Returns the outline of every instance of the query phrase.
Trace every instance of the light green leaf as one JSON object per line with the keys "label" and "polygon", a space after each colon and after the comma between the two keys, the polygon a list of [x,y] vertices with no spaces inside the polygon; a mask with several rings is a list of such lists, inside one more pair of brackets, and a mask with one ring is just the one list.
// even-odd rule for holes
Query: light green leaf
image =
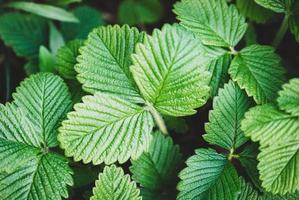
{"label": "light green leaf", "polygon": [[153,23],[157,21],[161,18],[162,11],[162,7],[160,1],[158,0],[141,0],[137,1],[131,0],[125,0],[121,2],[121,3],[118,10],[118,18],[120,22],[119,23],[132,25],[141,24]]}
{"label": "light green leaf", "polygon": [[136,28],[131,28],[126,25],[121,27],[117,25],[115,26],[100,27],[94,30],[89,36],[84,46],[80,50],[81,55],[77,58],[78,62],[74,69],[78,72],[77,78],[83,85],[83,89],[88,92],[93,93],[99,91],[111,93],[134,102],[143,102],[143,100],[140,96],[131,74],[129,68],[132,63],[130,57],[134,50],[136,44],[144,39],[144,33],[140,33]]}
{"label": "light green leaf", "polygon": [[168,188],[176,184],[174,177],[175,178],[182,163],[182,156],[179,149],[179,145],[174,145],[170,137],[166,137],[159,132],[155,132],[153,135],[153,139],[150,145],[148,150],[141,155],[137,160],[132,160],[132,166],[129,168],[132,173],[132,179],[138,183],[143,187],[150,190],[153,193],[159,194],[163,188]]}
{"label": "light green leaf", "polygon": [[90,32],[95,28],[99,26],[104,24],[103,18],[100,13],[96,9],[86,6],[81,6],[76,8],[72,11],[76,17],[77,18],[78,18],[80,22],[78,23],[69,23],[65,22],[61,23],[61,30],[64,37],[66,41],[77,39],[86,39],[89,33]]}
{"label": "light green leaf", "polygon": [[61,47],[65,45],[65,43],[62,35],[56,27],[52,22],[49,22],[50,31],[49,42],[50,49],[53,55],[55,56],[57,54],[57,50]]}
{"label": "light green leaf", "polygon": [[132,55],[133,65],[130,69],[144,99],[150,103],[162,114],[173,116],[180,116],[191,115],[197,112],[195,109],[205,104],[209,95],[209,89],[208,85],[210,80],[210,75],[206,68],[207,59],[201,44],[191,33],[178,25],[166,25],[160,30],[155,29],[152,36],[147,36],[142,44],[137,44],[136,49],[136,53]]}
{"label": "light green leaf", "polygon": [[56,68],[60,76],[61,76],[66,79],[76,80],[76,76],[77,74],[74,68],[77,61],[76,59],[79,54],[79,49],[83,44],[83,40],[75,40],[68,42],[65,46],[61,47],[58,51],[57,54]]}
{"label": "light green leaf", "polygon": [[244,135],[240,128],[241,128],[241,121],[243,118],[245,113],[251,105],[251,102],[244,91],[240,89],[238,85],[231,81],[227,84],[225,84],[223,89],[219,89],[218,96],[214,98],[213,103],[213,110],[209,114],[209,122],[205,125],[205,129],[207,134],[203,135],[204,139],[211,144],[218,145],[224,148],[229,150],[238,148],[248,140]]}
{"label": "light green leaf", "polygon": [[255,0],[255,2],[264,7],[268,9],[270,9],[274,11],[275,12],[280,13],[287,12],[290,8],[294,0]]}
{"label": "light green leaf", "polygon": [[7,7],[25,11],[37,15],[47,18],[61,21],[70,22],[79,22],[77,18],[72,14],[61,8],[49,5],[43,4],[34,3],[32,2],[19,1],[17,2],[12,2],[8,4],[7,3]]}
{"label": "light green leaf", "polygon": [[38,57],[39,49],[41,45],[46,45],[47,41],[47,25],[46,21],[36,16],[32,16],[24,15],[17,13],[10,13],[0,16],[0,35],[2,39],[6,45],[12,47],[15,52],[18,56],[23,56],[29,58],[34,58]]}
{"label": "light green leaf", "polygon": [[244,17],[248,17],[251,20],[258,23],[265,23],[273,14],[274,13],[267,9],[266,9],[258,4],[253,0],[237,0],[236,3],[236,5],[240,12]]}
{"label": "light green leaf", "polygon": [[205,45],[221,46],[226,47],[235,47],[242,38],[246,31],[247,25],[243,16],[239,14],[235,6],[233,5],[228,6],[226,0],[183,0],[174,5],[174,11],[183,26],[197,34],[197,35]]}
{"label": "light green leaf", "polygon": [[64,116],[70,109],[71,102],[67,87],[59,77],[49,73],[41,73],[31,76],[24,80],[13,95],[14,101],[4,106],[0,104],[0,157],[1,161],[0,180],[0,188],[1,200],[8,200],[12,199],[29,200],[39,199],[40,200],[55,199],[60,200],[62,197],[68,198],[67,185],[72,185],[73,183],[71,176],[72,172],[64,158],[58,155],[49,152],[49,148],[57,146],[57,127]]}
{"label": "light green leaf", "polygon": [[71,109],[71,102],[70,97],[67,86],[66,86],[61,78],[52,74],[48,73],[41,73],[39,74],[30,76],[30,78],[25,79],[21,84],[16,90],[16,93],[13,94],[15,104],[22,109],[23,112],[28,113],[28,119],[33,123],[36,133],[41,134],[43,139],[43,145],[50,147],[53,147],[57,145],[57,129],[60,121],[64,118],[66,113]]}
{"label": "light green leaf", "polygon": [[82,2],[82,0],[49,0],[50,2],[56,5],[58,5],[63,6],[68,5],[73,3]]}
{"label": "light green leaf", "polygon": [[211,149],[198,149],[195,151],[196,155],[192,156],[186,161],[187,167],[180,172],[179,176],[182,180],[179,183],[177,187],[180,192],[178,196],[178,200],[202,200],[200,199],[209,200],[220,200],[218,199],[232,200],[236,199],[240,189],[240,182],[237,173],[232,164],[228,162],[227,158]]}
{"label": "light green leaf", "polygon": [[39,55],[39,68],[40,72],[55,72],[55,56],[52,55],[46,47],[42,46],[40,46]]}
{"label": "light green leaf", "polygon": [[289,113],[296,116],[299,116],[299,78],[294,78],[289,81],[289,83],[283,85],[283,90],[280,91],[278,99],[277,99],[279,107]]}
{"label": "light green leaf", "polygon": [[237,199],[238,200],[272,200],[269,198],[264,197],[266,196],[260,196],[258,192],[259,191],[254,190],[251,184],[250,183],[246,183],[244,179],[242,178],[240,178],[241,184],[241,191]]}
{"label": "light green leaf", "polygon": [[72,175],[71,177],[72,172],[70,168],[68,167],[66,159],[60,156],[53,153],[48,153],[48,154],[40,156],[32,160],[25,165],[19,168],[15,171],[11,173],[7,173],[3,172],[0,173],[0,188],[1,200],[9,200],[13,199],[24,200],[46,200],[50,199],[61,200],[61,197],[68,198],[68,194],[67,185],[73,185]]}
{"label": "light green leaf", "polygon": [[83,103],[75,104],[74,109],[75,111],[68,113],[68,120],[63,121],[58,138],[67,156],[73,156],[76,161],[83,160],[84,163],[92,162],[96,165],[101,163],[110,164],[117,161],[121,163],[126,162],[129,158],[136,159],[147,149],[151,140],[151,133],[153,126],[153,120],[151,114],[143,108],[115,96],[99,92],[94,94],[94,96],[87,96],[83,97]]}
{"label": "light green leaf", "polygon": [[274,51],[273,47],[258,45],[252,45],[241,50],[235,57],[232,62],[230,67],[229,72],[233,80],[237,82],[241,89],[245,89],[248,95],[253,97],[257,104],[262,104],[268,102],[274,101],[277,96],[277,92],[279,91],[284,80],[283,74],[284,74],[283,68],[281,66],[281,61],[278,55]]}
{"label": "light green leaf", "polygon": [[266,105],[257,106],[251,109],[245,114],[245,118],[241,124],[241,130],[243,130],[245,135],[249,137],[254,141],[259,141],[262,146],[267,146],[272,144],[278,141],[283,141],[295,136],[299,134],[299,118],[295,117],[280,111],[275,107],[271,105],[265,104]]}
{"label": "light green leaf", "polygon": [[125,175],[122,169],[113,165],[111,166],[106,166],[104,169],[103,173],[99,173],[99,178],[96,182],[95,185],[96,185],[93,189],[93,195],[90,200],[121,200],[119,199],[128,200],[142,200],[142,197],[139,196],[140,192],[136,185],[136,183],[131,181],[129,175]]}
{"label": "light green leaf", "polygon": [[[287,141],[280,139],[270,146],[265,148],[261,148],[261,152],[258,156],[259,163],[258,168],[260,172],[260,178],[262,181],[262,186],[268,191],[274,194],[278,193],[283,195],[288,192],[293,193],[297,190],[299,190],[299,139],[294,137],[289,137]],[[299,133],[297,130],[297,136]],[[299,124],[299,122],[296,123]]]}

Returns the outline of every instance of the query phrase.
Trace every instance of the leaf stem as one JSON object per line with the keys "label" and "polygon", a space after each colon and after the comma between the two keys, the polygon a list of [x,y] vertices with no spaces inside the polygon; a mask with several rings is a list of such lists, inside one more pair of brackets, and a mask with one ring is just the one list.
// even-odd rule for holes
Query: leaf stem
{"label": "leaf stem", "polygon": [[288,17],[289,19],[288,15],[285,15],[285,16],[276,35],[272,43],[272,46],[276,49],[279,45],[284,37],[284,36],[286,33],[288,29]]}
{"label": "leaf stem", "polygon": [[228,159],[230,162],[233,158],[237,158],[241,157],[237,154],[234,154],[234,149],[233,147],[230,151],[229,156],[228,154]]}
{"label": "leaf stem", "polygon": [[230,49],[229,53],[232,55],[237,55],[238,53],[238,51],[233,48],[235,47],[229,47],[229,51]]}
{"label": "leaf stem", "polygon": [[166,135],[168,134],[167,128],[163,119],[161,115],[160,114],[151,103],[146,101],[146,104],[149,111],[152,115],[156,123],[156,124],[159,128],[162,133]]}

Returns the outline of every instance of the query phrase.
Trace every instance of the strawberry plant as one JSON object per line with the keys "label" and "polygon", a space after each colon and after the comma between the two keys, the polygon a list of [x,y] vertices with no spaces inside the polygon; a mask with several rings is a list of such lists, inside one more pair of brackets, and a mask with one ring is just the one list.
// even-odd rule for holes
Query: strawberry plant
{"label": "strawberry plant", "polygon": [[[288,51],[289,44],[298,49],[299,5],[296,0],[181,0],[174,2],[125,0],[121,2],[92,3],[79,0],[55,0],[44,3],[20,1],[0,2],[0,30],[1,44],[0,63],[3,67],[1,91],[0,120],[0,200],[66,199],[119,200],[166,200],[170,199],[189,200],[299,200],[299,74],[294,63],[299,65],[297,51],[285,55],[281,49]],[[262,37],[264,28],[271,25],[272,37]],[[22,70],[23,75],[13,74]],[[23,67],[13,68],[17,64]]]}

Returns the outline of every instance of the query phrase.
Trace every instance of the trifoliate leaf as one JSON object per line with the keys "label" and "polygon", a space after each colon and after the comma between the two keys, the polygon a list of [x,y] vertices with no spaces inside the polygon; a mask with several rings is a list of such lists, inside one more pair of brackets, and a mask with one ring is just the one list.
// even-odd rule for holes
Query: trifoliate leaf
{"label": "trifoliate leaf", "polygon": [[60,121],[64,118],[66,113],[71,109],[71,102],[70,97],[67,86],[63,83],[62,79],[49,73],[40,73],[42,74],[33,75],[29,78],[22,82],[20,86],[16,89],[16,93],[13,94],[15,104],[22,109],[23,112],[28,113],[28,119],[33,123],[36,134],[41,134],[42,141],[38,141],[44,145],[48,147],[53,147],[57,145],[57,130]]}
{"label": "trifoliate leaf", "polygon": [[259,173],[257,167],[258,163],[257,158],[258,153],[259,153],[257,144],[253,144],[246,146],[246,148],[239,154],[239,158],[238,158],[241,164],[245,170],[247,174],[251,179],[251,180],[257,188],[261,189],[261,182],[259,179]]}
{"label": "trifoliate leaf", "polygon": [[40,45],[46,45],[47,41],[47,25],[46,21],[36,16],[30,16],[17,13],[9,13],[1,16],[0,19],[0,35],[2,39],[6,45],[12,47],[15,52],[18,56],[22,56],[30,58],[38,56]]}
{"label": "trifoliate leaf", "polygon": [[228,54],[224,54],[216,58],[209,62],[208,66],[208,70],[212,73],[211,81],[210,82],[211,92],[210,92],[212,96],[216,96],[218,92],[219,88],[223,87],[224,83],[227,82],[228,78],[229,78],[228,71],[229,66],[231,61],[231,56]]}
{"label": "trifoliate leaf", "polygon": [[[287,141],[279,139],[280,140],[268,147],[261,149],[261,152],[258,156],[259,163],[258,167],[260,174],[260,178],[262,181],[262,186],[268,191],[274,194],[278,193],[283,195],[288,192],[293,193],[297,190],[299,190],[299,141],[298,137],[289,137]],[[297,136],[299,132],[297,128]],[[299,124],[299,122],[296,123]]]}
{"label": "trifoliate leaf", "polygon": [[141,0],[137,1],[131,0],[125,0],[123,1],[122,1],[119,7],[118,14],[118,18],[120,22],[120,23],[125,24],[133,25],[140,24],[144,24],[151,23],[155,22],[159,20],[161,16],[162,8],[161,4],[159,0]]}
{"label": "trifoliate leaf", "polygon": [[236,5],[240,12],[244,17],[248,17],[251,20],[258,23],[264,23],[271,17],[273,13],[270,10],[266,9],[258,4],[253,0],[237,0],[236,3]]}
{"label": "trifoliate leaf", "polygon": [[274,101],[277,95],[278,90],[279,91],[284,80],[283,76],[284,72],[281,64],[279,56],[275,53],[273,48],[268,46],[256,45],[252,45],[241,50],[235,57],[232,62],[230,67],[229,72],[233,80],[236,81],[241,88],[246,90],[248,96],[253,96],[254,100],[259,104]]}
{"label": "trifoliate leaf", "polygon": [[188,159],[186,163],[187,167],[180,172],[179,176],[182,180],[179,183],[177,187],[180,192],[177,198],[183,200],[187,199],[210,200],[220,200],[218,199],[232,200],[236,199],[240,189],[240,182],[237,173],[232,164],[228,162],[227,158],[211,149],[198,149],[194,152],[197,154]]}
{"label": "trifoliate leaf", "polygon": [[32,2],[19,1],[17,2],[12,2],[8,4],[7,3],[7,7],[25,11],[31,13],[47,18],[56,20],[60,21],[71,22],[79,22],[77,18],[71,13],[61,8],[49,5],[43,4],[34,3]]}
{"label": "trifoliate leaf", "polygon": [[237,12],[237,8],[233,5],[228,6],[226,0],[183,0],[180,2],[176,3],[174,7],[174,11],[183,26],[197,34],[198,36],[205,45],[221,46],[226,47],[232,47],[236,46],[246,32],[247,26],[245,22],[245,18]]}
{"label": "trifoliate leaf", "polygon": [[65,45],[65,42],[61,33],[60,32],[52,22],[49,22],[50,33],[49,40],[49,46],[51,51],[54,56],[57,54],[57,50],[61,47]]}
{"label": "trifoliate leaf", "polygon": [[299,78],[294,78],[296,79],[291,79],[288,84],[283,85],[283,90],[280,91],[278,99],[277,99],[279,107],[289,113],[296,116],[299,116]]}
{"label": "trifoliate leaf", "polygon": [[134,102],[144,102],[140,96],[129,69],[132,64],[130,57],[134,50],[136,43],[143,41],[144,33],[140,33],[136,28],[131,28],[126,25],[121,27],[117,26],[113,26],[101,27],[93,31],[89,36],[84,46],[80,50],[81,55],[77,58],[78,62],[75,69],[78,73],[77,78],[83,85],[83,89],[88,92],[93,93],[100,91],[111,93],[119,96]]}
{"label": "trifoliate leaf", "polygon": [[6,106],[0,105],[0,157],[1,161],[0,180],[0,189],[1,199],[6,200],[14,199],[27,200],[39,199],[40,200],[55,199],[60,200],[62,197],[68,198],[67,185],[72,185],[73,183],[71,176],[72,172],[64,158],[53,153],[49,153],[48,149],[57,145],[57,127],[64,116],[69,110],[71,105],[70,96],[67,91],[67,87],[59,77],[49,73],[41,73],[36,75],[31,76],[21,83],[21,86],[16,89],[16,93],[13,94],[14,100],[11,104],[6,104]]}
{"label": "trifoliate leaf", "polygon": [[143,187],[149,190],[153,193],[159,194],[164,187],[168,188],[176,184],[174,177],[176,177],[180,166],[182,162],[182,156],[179,149],[179,145],[174,145],[170,137],[166,137],[159,132],[155,132],[153,135],[153,140],[152,140],[148,150],[141,155],[137,160],[132,160],[132,165],[129,170],[133,173],[132,179],[138,183]]}
{"label": "trifoliate leaf", "polygon": [[68,120],[63,121],[62,126],[60,129],[59,140],[67,156],[73,156],[75,161],[83,160],[84,163],[88,163],[92,161],[94,165],[104,163],[109,164],[119,161],[121,163],[125,162],[130,158],[137,159],[148,147],[151,140],[151,131],[153,127],[153,120],[151,114],[143,108],[115,96],[99,92],[94,94],[94,96],[86,96],[82,98],[83,102],[75,105],[74,108],[75,111],[68,113]]}
{"label": "trifoliate leaf", "polygon": [[103,173],[99,173],[99,179],[95,182],[96,186],[93,189],[93,195],[90,200],[121,200],[119,199],[128,200],[142,200],[142,197],[139,196],[140,192],[136,185],[136,183],[131,181],[129,175],[125,175],[122,169],[114,165],[110,166],[106,166],[104,169]]}
{"label": "trifoliate leaf", "polygon": [[209,95],[209,89],[208,85],[210,80],[210,75],[205,66],[207,62],[201,43],[194,36],[194,35],[178,25],[166,25],[160,30],[154,30],[153,35],[145,37],[144,42],[136,45],[136,53],[132,55],[133,65],[130,69],[144,99],[153,105],[160,113],[172,116],[180,116],[191,115],[197,112],[193,110],[205,104]]}
{"label": "trifoliate leaf", "polygon": [[83,40],[74,40],[67,43],[67,44],[59,49],[57,53],[56,68],[60,76],[61,76],[66,79],[76,80],[76,76],[77,74],[74,68],[76,63],[77,63],[76,59],[79,54],[79,49],[83,44]]}
{"label": "trifoliate leaf", "polygon": [[42,46],[41,45],[39,52],[39,71],[42,72],[55,72],[55,57],[46,47]]}
{"label": "trifoliate leaf", "polygon": [[275,12],[282,13],[288,11],[294,1],[295,0],[255,0],[255,2],[264,7],[268,9],[270,9],[274,11]]}
{"label": "trifoliate leaf", "polygon": [[61,156],[57,155],[53,153],[49,153],[44,155],[40,155],[15,171],[11,173],[1,172],[0,175],[0,188],[1,200],[9,200],[13,199],[24,200],[46,200],[50,199],[61,200],[61,197],[68,198],[68,194],[67,185],[73,185],[72,175],[71,177],[72,172],[70,168],[68,167],[66,159]]}
{"label": "trifoliate leaf", "polygon": [[99,26],[104,24],[103,18],[102,17],[100,13],[96,9],[86,6],[80,6],[82,7],[78,7],[73,10],[74,15],[78,18],[80,22],[78,23],[61,23],[61,30],[64,37],[66,41],[77,39],[86,39],[89,33],[90,32],[95,28]]}
{"label": "trifoliate leaf", "polygon": [[265,104],[266,105],[257,106],[251,109],[245,114],[245,118],[241,124],[241,129],[247,137],[251,137],[252,141],[259,141],[261,146],[265,146],[270,145],[278,141],[284,141],[292,137],[296,136],[299,132],[299,118],[295,117],[280,111],[275,107],[271,105]]}
{"label": "trifoliate leaf", "polygon": [[229,150],[238,148],[248,140],[244,135],[240,128],[241,128],[241,121],[243,118],[245,113],[250,106],[251,102],[244,91],[240,89],[238,85],[231,81],[227,84],[225,84],[223,89],[219,89],[218,96],[214,98],[213,103],[213,110],[209,114],[209,122],[205,125],[205,129],[207,134],[203,135],[204,139],[211,144],[218,145],[224,148]]}

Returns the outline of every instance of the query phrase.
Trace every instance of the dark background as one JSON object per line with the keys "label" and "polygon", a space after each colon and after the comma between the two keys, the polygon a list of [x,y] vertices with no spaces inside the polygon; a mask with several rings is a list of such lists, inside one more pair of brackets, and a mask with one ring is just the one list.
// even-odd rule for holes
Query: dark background
{"label": "dark background", "polygon": [[[17,57],[11,49],[4,46],[0,40],[0,55],[5,55],[0,57],[0,102],[4,103],[11,100],[11,94],[19,84],[25,77],[25,72],[23,67],[25,63],[24,59]],[[209,146],[203,142],[201,135],[204,134],[204,125],[208,120],[208,114],[212,104],[210,99],[209,102],[203,107],[199,109],[197,114],[193,116],[185,118],[189,128],[188,134],[175,134],[171,133],[175,143],[179,144],[182,152],[186,158],[193,154],[195,149],[200,147]],[[299,77],[299,45],[295,40],[292,34],[288,31],[278,48],[277,53],[282,57],[283,65],[286,70],[286,75],[287,79],[294,77]],[[283,18],[283,15],[275,15],[265,24],[260,25],[258,24],[254,24],[256,29],[258,43],[270,45],[273,40]],[[105,18],[108,24],[117,24],[117,11],[120,1],[121,0],[90,0],[84,2],[84,3],[101,11]],[[151,34],[152,28],[160,28],[165,23],[172,23],[177,22],[175,16],[172,12],[173,5],[176,0],[162,0],[164,11],[162,15],[162,19],[157,23],[149,25],[143,25],[141,28]],[[86,187],[74,191],[72,199],[82,199],[83,192],[87,190],[91,191],[92,183]],[[237,48],[238,51],[240,49],[245,45],[241,43]],[[7,64],[5,65],[2,63],[4,58]],[[128,162],[125,166],[129,166]],[[240,164],[236,163],[237,167]],[[90,166],[88,167],[92,168],[94,167]]]}

